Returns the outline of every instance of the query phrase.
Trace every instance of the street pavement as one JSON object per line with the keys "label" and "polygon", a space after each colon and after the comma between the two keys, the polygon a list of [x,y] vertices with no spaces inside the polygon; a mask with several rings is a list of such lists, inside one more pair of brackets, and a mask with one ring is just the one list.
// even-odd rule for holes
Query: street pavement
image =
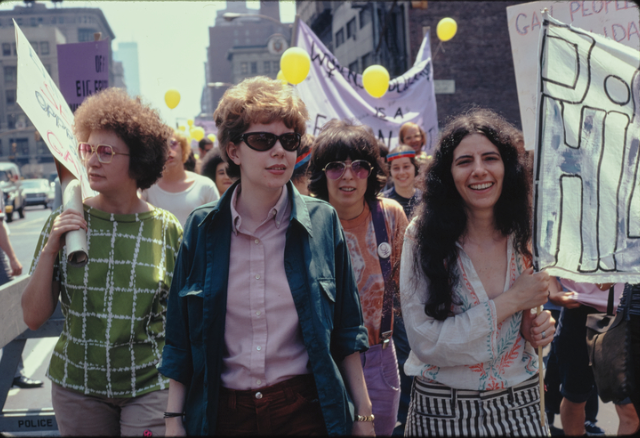
{"label": "street pavement", "polygon": [[[51,382],[45,376],[49,361],[57,338],[28,339],[23,354],[23,358],[25,369],[25,375],[33,379],[45,381],[43,388],[29,389],[14,388],[10,390],[4,409],[23,409],[27,408],[36,409],[51,407]],[[8,224],[12,245],[23,266],[23,276],[28,274],[33,258],[33,254],[42,228],[51,211],[40,207],[28,207],[24,219],[16,220]],[[604,429],[607,435],[617,435],[618,419],[613,403],[601,403],[599,407],[598,426]],[[553,422],[556,427],[562,427],[558,414]],[[51,432],[46,433],[38,433],[39,436],[52,436]],[[10,434],[16,436],[22,434]]]}

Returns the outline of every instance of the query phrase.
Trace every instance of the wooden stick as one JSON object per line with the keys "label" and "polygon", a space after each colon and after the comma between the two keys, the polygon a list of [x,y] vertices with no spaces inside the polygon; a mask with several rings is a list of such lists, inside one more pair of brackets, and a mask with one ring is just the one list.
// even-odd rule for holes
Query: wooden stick
{"label": "wooden stick", "polygon": [[[544,431],[546,411],[545,413],[545,393],[544,389],[545,387],[544,383],[543,366],[543,347],[538,345],[537,353],[538,351],[539,371],[540,402],[541,422],[541,426]],[[542,311],[542,306],[538,306],[536,310],[538,316]]]}

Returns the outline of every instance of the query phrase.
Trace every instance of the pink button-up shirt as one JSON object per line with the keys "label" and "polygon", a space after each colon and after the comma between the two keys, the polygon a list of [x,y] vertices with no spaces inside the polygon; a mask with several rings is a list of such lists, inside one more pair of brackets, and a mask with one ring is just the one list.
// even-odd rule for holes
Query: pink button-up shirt
{"label": "pink button-up shirt", "polygon": [[285,185],[279,199],[264,221],[252,233],[242,227],[242,218],[236,209],[239,186],[234,191],[231,202],[232,227],[225,334],[225,353],[221,378],[224,387],[239,390],[257,389],[275,384],[298,375],[310,373],[308,367],[308,354],[304,345],[298,317],[286,276],[284,265],[284,253],[291,206],[288,199],[288,191]]}

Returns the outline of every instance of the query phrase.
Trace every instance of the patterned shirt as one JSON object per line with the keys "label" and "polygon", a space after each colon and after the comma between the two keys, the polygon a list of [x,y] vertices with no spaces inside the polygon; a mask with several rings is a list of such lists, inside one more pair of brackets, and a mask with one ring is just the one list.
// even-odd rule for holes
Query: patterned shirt
{"label": "patterned shirt", "polygon": [[[174,215],[162,209],[137,214],[121,215],[107,213],[84,205],[84,217],[88,224],[87,242],[90,261],[82,268],[68,266],[65,246],[54,265],[54,281],[59,282],[61,307],[66,320],[61,335],[55,347],[47,375],[52,381],[64,387],[87,394],[123,398],[134,397],[168,387],[168,381],[156,370],[165,342],[165,326],[166,302],[183,230]],[[46,243],[54,220],[62,212],[61,207],[50,216],[41,233],[31,269],[33,273]]]}
{"label": "patterned shirt", "polygon": [[[358,286],[365,325],[368,331],[369,344],[374,345],[380,343],[380,329],[382,317],[382,310],[385,287],[378,254],[376,236],[371,213],[366,201],[364,211],[356,218],[349,220],[341,220],[348,246],[355,278]],[[408,222],[401,206],[395,201],[383,198],[378,198],[381,202],[389,240],[392,247],[392,252],[390,258],[392,267],[396,265],[401,251],[404,232]],[[397,271],[393,270],[393,274],[397,285]]]}
{"label": "patterned shirt", "polygon": [[[403,316],[411,350],[409,357],[405,365],[405,374],[412,376],[420,376],[428,381],[440,383],[453,388],[472,390],[491,390],[509,388],[530,378],[538,372],[538,360],[534,349],[521,335],[522,312],[517,312],[498,323],[494,301],[489,299],[470,259],[459,244],[457,266],[459,278],[454,290],[456,300],[462,304],[452,306],[453,315],[440,322],[425,314],[425,305],[429,291],[429,283],[421,268],[414,263],[415,238],[415,219],[408,228],[405,236],[400,273],[400,291]],[[508,266],[504,290],[508,290],[523,271],[528,267],[524,259],[513,247],[513,239],[509,238],[507,249]]]}

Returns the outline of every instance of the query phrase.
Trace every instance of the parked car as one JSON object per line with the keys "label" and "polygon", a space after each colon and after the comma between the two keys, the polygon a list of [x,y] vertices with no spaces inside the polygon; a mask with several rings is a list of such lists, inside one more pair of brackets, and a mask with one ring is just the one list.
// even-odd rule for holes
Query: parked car
{"label": "parked car", "polygon": [[6,222],[11,222],[13,219],[14,210],[18,212],[20,218],[24,218],[25,197],[23,193],[19,170],[16,164],[4,162],[0,164],[0,188],[4,192],[5,212]]}
{"label": "parked car", "polygon": [[43,205],[45,209],[52,205],[54,196],[53,190],[48,180],[46,179],[28,179],[22,181],[22,186],[25,197],[25,205],[29,206],[34,205]]}

